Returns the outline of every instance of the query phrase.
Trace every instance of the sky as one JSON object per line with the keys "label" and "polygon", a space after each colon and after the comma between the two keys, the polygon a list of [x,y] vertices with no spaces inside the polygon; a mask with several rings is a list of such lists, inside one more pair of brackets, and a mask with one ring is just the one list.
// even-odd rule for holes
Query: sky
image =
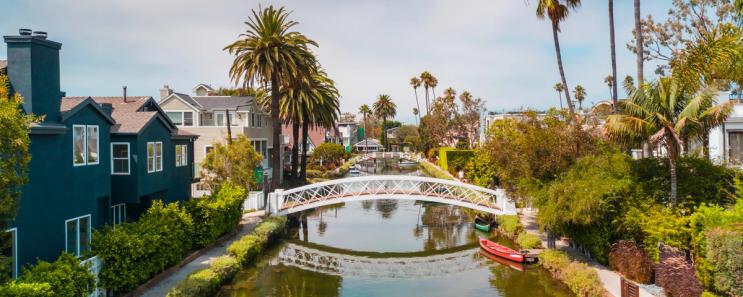
{"label": "sky", "polygon": [[[408,1],[376,0],[281,0],[157,0],[102,1],[98,0],[3,0],[1,5],[0,35],[17,35],[19,27],[49,32],[49,39],[63,43],[61,54],[62,89],[70,96],[89,96],[120,95],[125,84],[129,94],[157,97],[160,88],[166,84],[178,92],[190,93],[198,83],[229,87],[234,84],[227,74],[233,58],[222,49],[247,29],[245,22],[255,8],[271,5],[284,6],[292,12],[290,18],[300,23],[294,28],[320,44],[314,50],[329,76],[335,80],[341,94],[341,111],[357,113],[360,105],[373,103],[379,94],[389,94],[398,107],[397,119],[412,124],[415,120],[411,110],[417,103],[409,79],[427,70],[438,78],[437,96],[450,86],[460,93],[465,90],[484,100],[488,111],[500,111],[527,108],[544,109],[560,105],[553,85],[560,80],[549,21],[536,19],[534,0],[412,0]],[[588,90],[585,105],[608,99],[610,92],[603,79],[611,73],[607,1],[585,0],[582,6],[564,22],[560,38],[567,81],[571,89],[578,83]],[[633,5],[632,0],[615,0],[615,17],[618,75],[620,79],[636,73],[635,56],[625,46],[632,39]],[[655,19],[664,19],[672,0],[643,1],[642,15],[652,14]],[[645,64],[645,76],[652,79],[654,66]],[[422,87],[418,95],[421,108],[426,109]],[[0,49],[0,59],[5,59],[7,52]]]}

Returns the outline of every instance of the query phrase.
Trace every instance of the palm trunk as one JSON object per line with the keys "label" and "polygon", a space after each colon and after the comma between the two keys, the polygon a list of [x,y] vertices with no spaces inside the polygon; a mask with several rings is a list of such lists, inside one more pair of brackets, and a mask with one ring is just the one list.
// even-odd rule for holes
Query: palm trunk
{"label": "palm trunk", "polygon": [[368,133],[366,125],[367,121],[367,116],[368,115],[364,114],[364,138],[365,144],[364,153],[367,154],[368,152]]}
{"label": "palm trunk", "polygon": [[558,91],[559,99],[559,104],[561,112],[563,110],[562,99],[562,93]]}
{"label": "palm trunk", "polygon": [[302,151],[301,162],[300,177],[300,181],[304,184],[306,184],[307,156],[307,136],[308,132],[309,124],[306,120],[302,124]]}
{"label": "palm trunk", "polygon": [[677,198],[677,167],[675,158],[669,156],[669,165],[671,182],[670,199],[671,203],[675,205],[678,203]]}
{"label": "palm trunk", "polygon": [[299,161],[299,131],[300,123],[295,121],[292,124],[293,141],[292,152],[292,161],[290,174],[290,178],[294,181],[298,181]]}
{"label": "palm trunk", "polygon": [[561,78],[562,83],[564,87],[564,91],[569,110],[570,120],[574,117],[574,107],[572,102],[570,98],[569,90],[565,75],[562,61],[558,35],[558,24],[556,21],[552,21],[553,38],[556,52],[558,66]]}
{"label": "palm trunk", "polygon": [[641,21],[640,0],[634,0],[634,13],[636,37],[636,47],[637,55],[636,59],[637,69],[637,77],[638,89],[640,89],[644,81],[643,66],[644,60],[642,27]]}
{"label": "palm trunk", "polygon": [[614,7],[613,0],[609,0],[609,11],[610,33],[611,61],[612,67],[612,87],[611,94],[613,109],[613,113],[618,113],[618,107],[617,74],[616,57],[615,38],[614,15]]}
{"label": "palm trunk", "polygon": [[387,150],[386,131],[386,117],[382,117],[383,120],[382,123],[381,139],[383,147]]}
{"label": "palm trunk", "polygon": [[416,119],[417,119],[416,123],[418,123],[418,121],[420,118],[420,107],[418,101],[417,92],[417,88],[414,88],[415,97],[416,101],[416,107],[418,111],[418,115],[416,115]]}
{"label": "palm trunk", "polygon": [[271,94],[272,98],[271,105],[271,116],[273,127],[273,151],[271,155],[272,178],[271,185],[273,190],[277,189],[280,185],[281,171],[281,131],[281,124],[279,117],[279,99],[280,101],[278,71],[274,71],[271,80]]}
{"label": "palm trunk", "polygon": [[429,97],[428,88],[426,85],[425,90],[426,106],[426,114],[428,115],[430,112],[429,101]]}
{"label": "palm trunk", "polygon": [[702,135],[702,148],[704,157],[706,160],[710,160],[709,145],[709,131],[705,131]]}

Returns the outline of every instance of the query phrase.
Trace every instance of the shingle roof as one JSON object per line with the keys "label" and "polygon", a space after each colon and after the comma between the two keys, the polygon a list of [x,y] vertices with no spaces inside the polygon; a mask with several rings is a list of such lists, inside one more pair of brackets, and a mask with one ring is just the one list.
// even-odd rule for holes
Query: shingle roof
{"label": "shingle roof", "polygon": [[[138,111],[147,101],[151,97],[143,96],[127,96],[127,101],[124,102],[123,97],[91,97],[97,104],[111,104],[113,109],[111,115],[116,123],[111,128],[111,133],[137,133],[149,123],[157,115],[157,111],[146,111],[142,112]],[[82,102],[89,97],[63,97],[61,104],[61,109],[63,113],[70,110]]]}
{"label": "shingle roof", "polygon": [[185,101],[189,104],[197,108],[201,107],[201,105],[195,100],[190,96],[186,94],[175,92],[177,93],[173,93],[180,98]]}
{"label": "shingle roof", "polygon": [[195,96],[191,98],[199,104],[203,108],[207,110],[220,109],[233,109],[237,107],[237,106],[251,104],[254,99],[253,97],[225,96]]}
{"label": "shingle roof", "polygon": [[[369,138],[368,141],[368,146],[381,146],[380,142],[378,140],[371,138]],[[361,141],[353,145],[355,146],[365,146],[365,140],[361,140]]]}

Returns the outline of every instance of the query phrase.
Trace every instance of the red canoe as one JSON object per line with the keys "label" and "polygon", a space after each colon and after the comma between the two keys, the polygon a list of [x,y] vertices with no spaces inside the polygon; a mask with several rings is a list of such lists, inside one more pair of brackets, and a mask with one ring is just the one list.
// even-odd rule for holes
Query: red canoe
{"label": "red canoe", "polygon": [[495,243],[486,239],[482,238],[480,241],[480,245],[483,249],[489,253],[514,262],[522,263],[524,260],[524,255],[519,252],[504,246]]}

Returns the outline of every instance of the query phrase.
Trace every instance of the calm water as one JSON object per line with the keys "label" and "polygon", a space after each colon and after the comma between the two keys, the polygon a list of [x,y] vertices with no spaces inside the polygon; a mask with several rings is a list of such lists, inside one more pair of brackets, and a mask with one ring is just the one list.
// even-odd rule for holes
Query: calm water
{"label": "calm water", "polygon": [[[490,235],[472,229],[473,215],[468,210],[453,206],[413,201],[375,200],[334,205],[306,212],[301,224],[290,231],[287,239],[269,250],[254,268],[241,271],[232,282],[223,288],[220,296],[300,296],[315,297],[340,296],[573,296],[568,289],[555,280],[545,271],[534,266],[511,263],[482,254],[477,244],[478,237]],[[400,168],[391,164],[377,164],[377,172],[389,174],[420,174],[413,168]],[[501,238],[491,238],[507,245],[513,244]]]}

